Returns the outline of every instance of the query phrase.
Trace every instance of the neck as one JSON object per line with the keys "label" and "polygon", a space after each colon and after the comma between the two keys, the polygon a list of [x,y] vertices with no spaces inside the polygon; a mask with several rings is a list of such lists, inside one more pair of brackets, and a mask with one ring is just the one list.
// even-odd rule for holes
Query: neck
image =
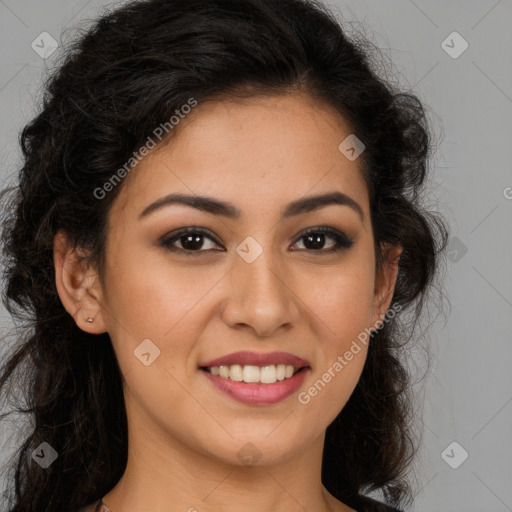
{"label": "neck", "polygon": [[222,460],[209,454],[207,445],[199,451],[187,445],[186,440],[178,440],[155,425],[142,424],[140,418],[144,417],[142,411],[129,417],[129,446],[126,470],[116,486],[104,496],[104,503],[114,512],[138,512],[142,510],[151,510],[155,512],[212,512],[220,510],[224,512],[266,512],[270,510],[277,512],[356,512],[330,495],[321,482],[321,464],[325,433],[301,452],[295,454],[286,460],[281,460],[275,463],[266,462],[251,466]]}

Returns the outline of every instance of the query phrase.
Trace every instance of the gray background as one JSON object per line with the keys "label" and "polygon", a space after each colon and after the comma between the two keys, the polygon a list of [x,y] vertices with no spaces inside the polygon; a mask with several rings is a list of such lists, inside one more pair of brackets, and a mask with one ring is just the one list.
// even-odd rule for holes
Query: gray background
{"label": "gray background", "polygon": [[[445,215],[451,226],[451,241],[444,282],[451,307],[447,319],[435,319],[430,334],[430,345],[434,356],[430,375],[417,385],[425,397],[423,445],[415,466],[418,481],[414,511],[465,512],[512,512],[512,379],[511,375],[512,345],[512,236],[512,149],[512,0],[431,0],[332,0],[328,3],[354,28],[362,30],[381,48],[393,63],[404,88],[411,89],[427,104],[438,147],[433,163],[432,204]],[[2,189],[15,177],[21,159],[17,142],[18,132],[33,115],[46,70],[53,65],[59,52],[44,60],[30,45],[43,32],[48,32],[60,43],[63,30],[94,16],[111,3],[99,0],[71,2],[62,0],[32,1],[0,0],[0,148]],[[14,446],[6,436],[7,425],[2,425],[0,464],[10,453]],[[12,323],[5,310],[1,308],[2,335]],[[470,46],[460,55],[463,39],[449,35],[457,31]],[[460,464],[462,449],[469,453],[467,458],[456,470],[449,466]]]}

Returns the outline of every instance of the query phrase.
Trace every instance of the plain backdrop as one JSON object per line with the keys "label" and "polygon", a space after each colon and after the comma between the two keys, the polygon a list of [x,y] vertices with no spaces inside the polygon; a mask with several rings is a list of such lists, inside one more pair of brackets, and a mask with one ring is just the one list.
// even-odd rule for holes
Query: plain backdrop
{"label": "plain backdrop", "polygon": [[[432,206],[442,212],[450,224],[451,231],[444,287],[451,306],[446,318],[433,319],[429,341],[432,352],[432,368],[429,376],[418,384],[424,396],[424,429],[422,446],[414,467],[418,480],[414,511],[459,512],[512,512],[512,244],[512,2],[508,0],[333,0],[329,2],[349,29],[362,30],[385,53],[404,88],[417,94],[427,107],[437,146],[432,165]],[[19,131],[35,115],[41,84],[59,51],[46,58],[35,50],[45,31],[60,44],[62,31],[81,24],[115,3],[103,1],[29,0],[0,0],[0,177],[2,189],[13,181],[20,166]],[[7,436],[8,424],[1,424],[0,464],[14,449]],[[4,308],[0,310],[2,334],[12,323]]]}

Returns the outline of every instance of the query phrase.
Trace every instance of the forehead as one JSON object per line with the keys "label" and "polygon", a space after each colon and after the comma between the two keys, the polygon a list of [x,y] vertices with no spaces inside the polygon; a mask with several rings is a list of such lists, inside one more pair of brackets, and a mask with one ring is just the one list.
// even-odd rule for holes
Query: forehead
{"label": "forehead", "polygon": [[243,99],[231,98],[201,103],[182,119],[170,138],[154,149],[138,163],[124,184],[115,207],[138,215],[149,203],[170,192],[177,191],[188,194],[207,195],[223,198],[238,205],[244,211],[244,206],[281,205],[308,193],[339,190],[352,196],[364,205],[367,194],[361,168],[361,158],[350,162],[337,147],[352,132],[349,124],[333,109],[302,94],[289,94],[281,96],[259,96]]}

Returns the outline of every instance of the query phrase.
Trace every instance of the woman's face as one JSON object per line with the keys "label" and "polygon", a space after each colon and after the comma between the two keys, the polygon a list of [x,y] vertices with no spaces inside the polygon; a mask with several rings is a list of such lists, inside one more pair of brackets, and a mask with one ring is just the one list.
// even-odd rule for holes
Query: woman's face
{"label": "woman's face", "polygon": [[[370,219],[368,192],[360,169],[361,159],[350,160],[337,148],[352,131],[336,113],[298,94],[279,97],[257,97],[244,102],[228,101],[200,103],[180,124],[169,143],[152,151],[129,175],[110,213],[104,287],[94,325],[109,333],[125,380],[125,397],[129,422],[136,422],[141,432],[158,432],[162,439],[229,463],[241,464],[258,457],[260,465],[287,459],[319,439],[350,397],[363,369],[368,347],[357,338],[376,322],[389,306],[391,280],[376,280],[373,237]],[[227,393],[214,384],[227,380],[199,368],[206,363],[241,350],[261,354],[284,352],[301,358],[309,365],[297,377],[272,384],[236,383],[237,367]],[[196,208],[188,204],[158,202],[173,194],[207,198],[224,206]],[[309,199],[325,195],[339,194],[337,202]],[[170,240],[180,228],[195,227],[191,232]],[[270,380],[282,370],[262,370]],[[248,368],[245,375],[249,381],[255,368]],[[248,361],[236,355],[232,364]],[[249,366],[272,366],[269,361]],[[319,227],[329,228],[329,233],[318,232]]]}

